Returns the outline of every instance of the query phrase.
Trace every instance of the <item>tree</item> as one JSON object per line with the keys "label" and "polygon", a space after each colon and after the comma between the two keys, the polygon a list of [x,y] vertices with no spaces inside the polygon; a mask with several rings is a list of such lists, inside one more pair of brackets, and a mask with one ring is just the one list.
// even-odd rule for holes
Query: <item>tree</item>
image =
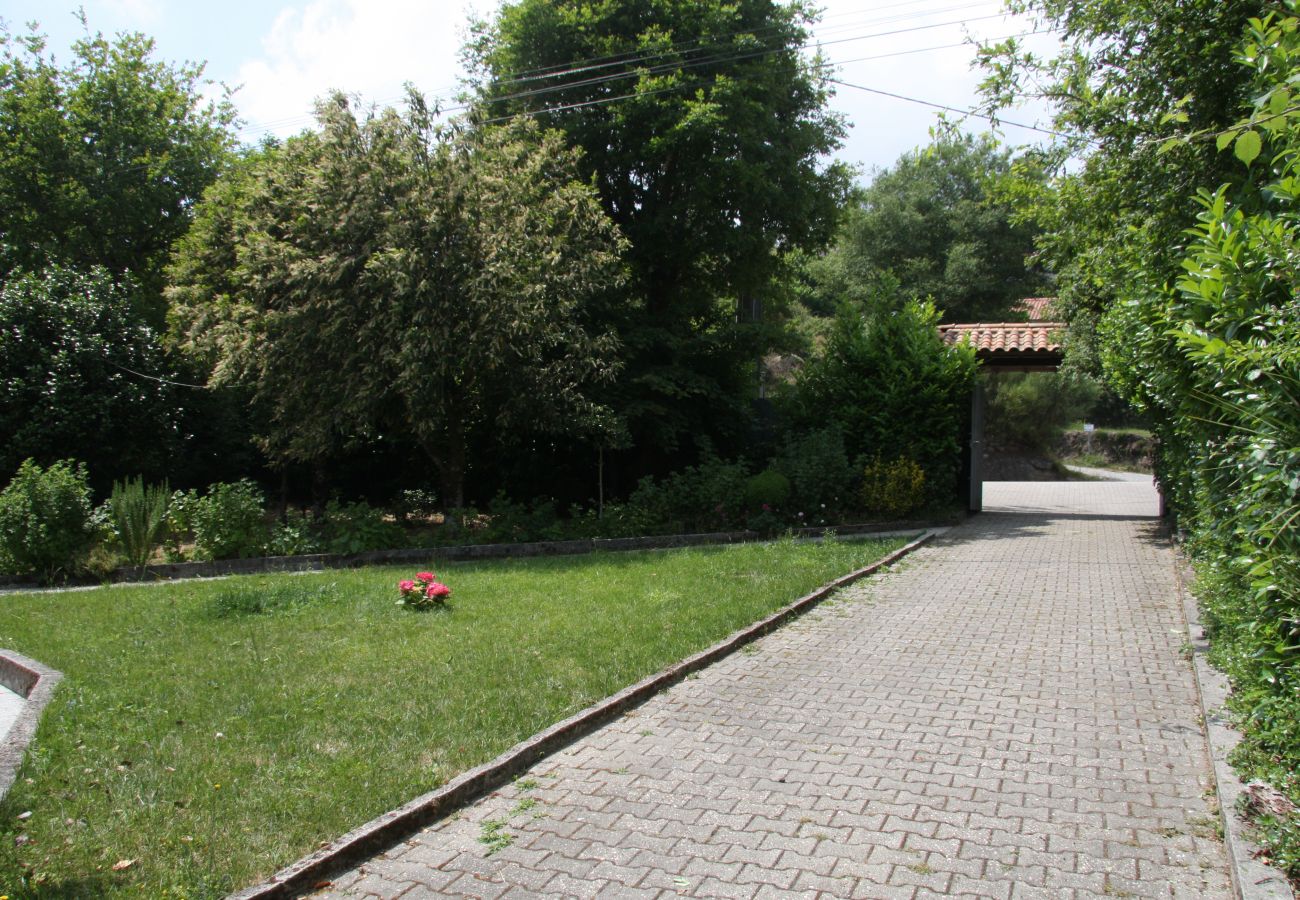
{"label": "tree", "polygon": [[1158,273],[1156,284],[1179,277],[1186,230],[1194,225],[1196,210],[1188,201],[1198,187],[1240,180],[1240,174],[1210,141],[1181,143],[1160,152],[1164,140],[1188,131],[1220,129],[1232,124],[1250,93],[1249,77],[1234,61],[1241,32],[1250,16],[1263,15],[1271,5],[1260,0],[1149,0],[1118,4],[1103,0],[1011,0],[1012,11],[1031,15],[1061,35],[1065,46],[1059,56],[1047,60],[1022,51],[1014,39],[983,49],[986,97],[992,110],[1031,96],[1055,105],[1054,129],[1065,137],[1044,152],[1044,165],[1059,177],[1039,184],[1022,184],[1017,199],[1042,226],[1039,244],[1043,260],[1056,275],[1060,307],[1070,322],[1068,364],[1092,374],[1101,373],[1096,331],[1101,317],[1134,283],[1136,272]]}
{"label": "tree", "polygon": [[462,506],[469,431],[484,426],[503,432],[524,428],[571,435],[606,426],[606,411],[587,396],[592,384],[611,377],[615,365],[613,336],[588,327],[589,298],[620,280],[620,241],[588,186],[577,180],[577,155],[531,123],[475,130],[434,131],[422,99],[412,94],[405,116],[390,109],[358,118],[343,95],[318,104],[319,129],[258,153],[207,193],[171,270],[175,330],[186,349],[211,361],[213,384],[247,384],[266,417],[261,438],[274,461],[319,461],[349,443],[394,433],[427,455],[439,473],[445,503]]}
{"label": "tree", "polygon": [[479,68],[477,91],[481,117],[489,121],[520,115],[535,116],[545,126],[559,129],[584,152],[580,166],[593,178],[604,208],[630,242],[628,286],[607,298],[601,319],[615,327],[624,344],[625,369],[607,396],[626,419],[643,458],[672,452],[686,435],[737,436],[745,419],[746,401],[754,394],[754,362],[775,336],[758,311],[772,296],[772,283],[791,247],[819,247],[828,237],[848,179],[842,167],[822,167],[817,160],[839,145],[841,121],[825,109],[828,93],[824,76],[801,53],[812,11],[801,2],[782,7],[771,0],[635,0],[601,4],[585,0],[523,0],[505,5],[493,25],[484,27],[469,52]]}
{"label": "tree", "polygon": [[822,352],[801,370],[787,400],[796,423],[810,431],[832,425],[840,427],[848,455],[860,462],[877,455],[886,461],[904,457],[920,465],[925,472],[928,501],[948,503],[957,495],[963,432],[977,366],[973,349],[966,345],[946,346],[937,330],[939,315],[932,303],[909,298],[886,277],[865,304],[842,303]]}
{"label": "tree", "polygon": [[106,271],[95,268],[86,274],[53,265],[39,274],[14,275],[0,287],[0,432],[6,436],[0,447],[0,478],[9,476],[28,456],[47,466],[68,456],[86,462],[97,486],[104,488],[115,478],[140,473],[155,477],[163,474],[181,447],[182,419],[176,390],[156,378],[160,375],[173,377],[156,334],[131,316],[127,299],[131,287],[116,283]]}
{"label": "tree", "polygon": [[155,328],[163,323],[162,272],[170,246],[188,228],[191,206],[216,176],[232,144],[233,106],[202,101],[202,66],[187,64],[178,67],[153,60],[154,42],[140,34],[124,34],[111,42],[98,34],[74,43],[71,64],[60,68],[46,52],[45,39],[35,33],[16,37],[0,29],[0,280],[16,269],[37,272],[52,262],[85,270],[99,266],[119,280],[129,273],[137,309]]}
{"label": "tree", "polygon": [[[811,266],[822,293],[832,297],[865,296],[883,273],[891,273],[908,294],[932,298],[947,321],[969,322],[1005,319],[1017,301],[1050,289],[1050,281],[1042,268],[1030,262],[1036,229],[1016,213],[998,189],[1011,173],[1011,154],[990,137],[942,136],[929,146],[903,155],[891,168],[881,172],[851,201],[832,250]],[[1022,164],[1022,178],[1032,169]]]}

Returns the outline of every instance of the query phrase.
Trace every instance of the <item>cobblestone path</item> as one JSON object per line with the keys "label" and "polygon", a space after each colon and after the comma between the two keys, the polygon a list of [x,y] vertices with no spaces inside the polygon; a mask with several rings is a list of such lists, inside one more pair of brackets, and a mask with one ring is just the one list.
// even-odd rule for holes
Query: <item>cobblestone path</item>
{"label": "cobblestone path", "polygon": [[616,898],[629,897],[1229,897],[1227,866],[1218,838],[1192,672],[1181,651],[1185,633],[1170,552],[1156,530],[1154,491],[1141,483],[988,484],[986,511],[886,573],[857,584],[808,616],[738,653],[543,762],[513,784],[339,878],[321,897],[546,896]]}

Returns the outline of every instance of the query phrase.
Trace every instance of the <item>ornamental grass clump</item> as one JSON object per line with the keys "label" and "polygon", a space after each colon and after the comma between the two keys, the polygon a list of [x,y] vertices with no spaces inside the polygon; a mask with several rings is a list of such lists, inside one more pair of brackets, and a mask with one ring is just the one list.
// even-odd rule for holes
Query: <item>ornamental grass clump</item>
{"label": "ornamental grass clump", "polygon": [[139,569],[147,565],[167,520],[170,491],[166,482],[160,485],[146,486],[140,476],[114,484],[108,507],[124,554],[129,563]]}
{"label": "ornamental grass clump", "polygon": [[452,590],[448,586],[436,580],[436,575],[431,572],[419,572],[414,578],[398,581],[398,587],[401,597],[398,604],[414,608],[426,608],[444,605]]}

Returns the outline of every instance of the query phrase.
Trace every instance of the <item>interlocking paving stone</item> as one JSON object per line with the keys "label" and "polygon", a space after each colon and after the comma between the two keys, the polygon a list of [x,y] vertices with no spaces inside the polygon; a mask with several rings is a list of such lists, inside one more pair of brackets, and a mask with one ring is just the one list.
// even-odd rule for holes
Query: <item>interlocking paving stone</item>
{"label": "interlocking paving stone", "polygon": [[[805,617],[666,691],[637,710],[534,766],[527,776],[337,878],[320,897],[862,897],[1097,897],[1226,898],[1231,896],[1223,847],[1214,836],[1208,763],[1191,668],[1180,652],[1185,635],[1170,551],[1158,532],[1155,491],[1145,483],[986,484],[986,511],[888,571],[850,587]],[[509,843],[493,854],[479,839],[489,820],[505,820]]]}

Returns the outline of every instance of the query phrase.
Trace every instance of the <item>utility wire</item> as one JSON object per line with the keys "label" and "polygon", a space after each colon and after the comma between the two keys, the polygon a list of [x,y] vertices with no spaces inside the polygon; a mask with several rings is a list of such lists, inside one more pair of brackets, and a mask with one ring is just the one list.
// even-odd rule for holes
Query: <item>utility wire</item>
{"label": "utility wire", "polygon": [[828,77],[828,82],[870,93],[975,118],[983,119],[996,124],[1003,124],[1070,140],[1083,140],[1092,145],[1098,142],[1079,135],[1066,133],[1031,125],[1020,123],[967,109],[963,109],[920,99]]}
{"label": "utility wire", "polygon": [[[870,33],[827,41],[821,41],[813,37],[797,47],[768,48],[740,53],[725,52],[683,63],[664,64],[671,68],[694,67],[716,63],[735,61],[803,49],[899,35],[1005,17],[1002,13],[987,15]],[[526,73],[513,73],[497,80],[495,84],[510,85],[518,81],[561,77],[609,66],[622,65],[662,58],[671,54],[672,50],[656,50],[612,62],[599,62],[609,57],[599,57],[572,61],[543,75],[531,76]],[[639,76],[641,71],[633,70],[613,73],[563,85],[553,85],[528,91],[523,91],[497,98],[502,101],[525,98],[577,86],[592,86]],[[267,133],[274,129],[265,124],[240,129],[239,133],[248,136]],[[459,112],[471,107],[468,103],[439,109],[443,113]],[[275,120],[272,124],[289,124],[294,121],[311,122],[313,116],[303,116],[296,119]],[[749,34],[754,32],[740,31],[734,34]],[[701,39],[697,43],[715,38]],[[594,60],[600,65],[590,65]]]}
{"label": "utility wire", "polygon": [[[774,25],[756,29],[742,29],[710,36],[675,42],[662,50],[639,52],[629,51],[505,74],[493,80],[498,85],[545,79],[658,58],[676,53],[684,53],[702,49],[705,42],[715,43],[719,40],[741,36],[765,37],[784,29],[786,25]],[[913,19],[915,15],[871,19],[827,29],[818,29],[820,35],[880,24],[889,24],[904,19]],[[932,15],[987,6],[984,0],[930,11],[922,15]],[[801,47],[818,40],[816,34],[811,41],[805,41]],[[974,21],[979,19],[961,20],[961,22]],[[897,32],[885,32],[886,36]]]}
{"label": "utility wire", "polygon": [[[687,62],[670,62],[651,67],[627,71],[510,94],[489,99],[488,103],[500,103],[529,98],[581,87],[596,87],[631,78],[637,78],[719,64],[729,63],[793,52],[811,46],[807,43],[797,48],[781,47],[720,54]],[[1001,14],[934,24],[841,39],[817,44],[818,47],[880,37],[886,37],[933,28],[963,24],[990,18],[1002,18]],[[462,104],[444,109],[443,113],[452,113],[473,108],[474,104]],[[561,107],[544,109],[540,112],[579,107],[570,103]],[[591,105],[585,102],[579,105]],[[501,120],[497,116],[493,121]]]}
{"label": "utility wire", "polygon": [[158,376],[142,373],[119,364],[105,356],[104,361],[115,368],[141,378],[172,386],[204,390],[210,390],[210,385],[202,385],[179,382]]}

